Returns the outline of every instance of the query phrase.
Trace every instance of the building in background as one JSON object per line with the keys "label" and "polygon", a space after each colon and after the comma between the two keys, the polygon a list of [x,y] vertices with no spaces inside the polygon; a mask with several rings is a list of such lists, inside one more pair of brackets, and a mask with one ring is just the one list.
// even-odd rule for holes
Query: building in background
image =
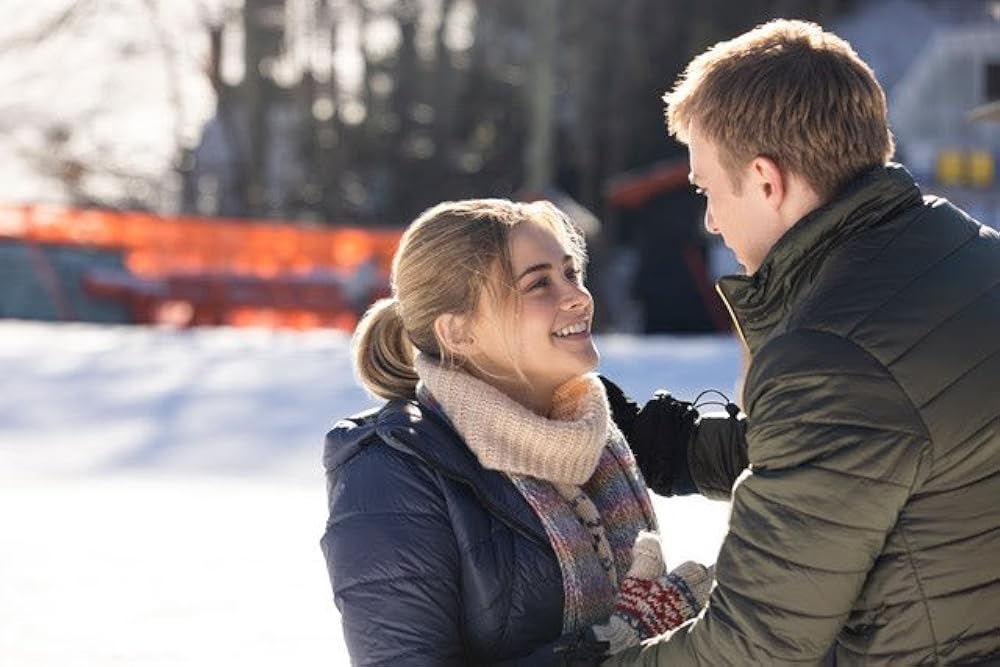
{"label": "building in background", "polygon": [[[1000,123],[987,122],[991,109],[1000,104],[1000,2],[918,2],[914,0],[891,0],[869,5],[845,20],[838,30],[871,65],[887,93],[891,126],[897,142],[897,158],[909,168],[926,192],[944,196],[987,225],[1000,228],[1000,182],[996,171],[1000,156]],[[889,35],[906,35],[899,39],[885,39]]]}

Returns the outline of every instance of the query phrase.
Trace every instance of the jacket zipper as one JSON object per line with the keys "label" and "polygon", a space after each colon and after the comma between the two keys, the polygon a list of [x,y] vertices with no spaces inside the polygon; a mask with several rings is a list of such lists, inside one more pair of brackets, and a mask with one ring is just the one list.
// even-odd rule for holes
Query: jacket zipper
{"label": "jacket zipper", "polygon": [[748,343],[739,320],[736,315],[728,299],[718,283],[715,286],[717,292],[722,300],[736,329],[736,331],[744,347],[749,349]]}
{"label": "jacket zipper", "polygon": [[540,546],[550,546],[547,540],[543,542],[534,534],[525,527],[517,520],[507,514],[492,503],[482,494],[478,490],[469,480],[450,474],[443,469],[432,466],[436,468],[441,474],[449,479],[463,484],[470,488],[477,499],[505,524],[515,531],[536,544]]}

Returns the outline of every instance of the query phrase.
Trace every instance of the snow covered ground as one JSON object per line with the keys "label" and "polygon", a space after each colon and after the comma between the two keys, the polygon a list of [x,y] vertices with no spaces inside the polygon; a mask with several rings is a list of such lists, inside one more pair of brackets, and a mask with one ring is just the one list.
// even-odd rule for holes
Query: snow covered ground
{"label": "snow covered ground", "polygon": [[[16,667],[195,666],[347,665],[347,660],[318,542],[325,520],[324,482],[320,465],[322,435],[335,419],[372,404],[351,378],[347,336],[337,332],[297,333],[222,329],[186,331],[0,321],[0,665]],[[644,338],[611,336],[599,339],[603,370],[638,397],[662,386],[687,399],[708,387],[732,393],[739,367],[739,348],[731,338]],[[693,498],[656,501],[671,564],[689,558],[712,562],[725,528],[727,505]]]}

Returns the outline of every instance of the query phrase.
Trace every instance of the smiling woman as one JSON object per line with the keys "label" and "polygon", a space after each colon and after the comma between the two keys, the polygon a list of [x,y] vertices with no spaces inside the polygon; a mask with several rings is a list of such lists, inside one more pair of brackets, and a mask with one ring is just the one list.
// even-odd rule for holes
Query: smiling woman
{"label": "smiling woman", "polygon": [[[392,297],[372,306],[355,335],[355,367],[364,386],[389,402],[381,408],[340,421],[328,435],[324,459],[329,493],[329,517],[322,544],[351,659],[359,664],[482,665],[496,664],[553,665],[574,654],[581,665],[597,660],[605,647],[595,639],[634,572],[633,548],[640,533],[657,530],[649,495],[624,438],[611,422],[605,388],[593,372],[599,359],[590,332],[594,303],[582,280],[586,254],[583,238],[563,213],[548,203],[519,204],[501,199],[443,203],[420,216],[405,233],[393,262]],[[698,612],[709,582],[705,568],[690,566],[690,579],[663,580],[684,605],[663,615],[675,624]]]}
{"label": "smiling woman", "polygon": [[488,298],[471,320],[464,348],[458,350],[468,358],[475,373],[491,378],[506,393],[539,414],[548,415],[555,389],[572,379],[597,368],[598,355],[590,334],[590,326],[593,316],[593,299],[582,283],[582,257],[574,256],[571,242],[549,225],[529,221],[514,226],[510,232],[511,265],[516,281],[504,304]]}

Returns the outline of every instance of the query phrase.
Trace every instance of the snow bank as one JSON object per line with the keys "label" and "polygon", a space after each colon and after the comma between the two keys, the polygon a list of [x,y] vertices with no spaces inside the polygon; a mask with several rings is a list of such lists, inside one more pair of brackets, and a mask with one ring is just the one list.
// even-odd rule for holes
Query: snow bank
{"label": "snow bank", "polygon": [[[146,328],[6,322],[0,322],[0,546],[0,662],[21,667],[140,665],[317,665],[348,664],[318,542],[325,520],[324,483],[319,463],[323,433],[337,418],[374,404],[355,384],[350,369],[347,335],[335,332],[307,333],[215,329],[178,332]],[[686,399],[709,387],[731,392],[739,366],[739,348],[731,338],[645,338],[615,336],[599,339],[603,370],[639,397],[662,385]],[[696,498],[657,501],[670,563],[684,559],[713,560],[725,527],[727,505]]]}

